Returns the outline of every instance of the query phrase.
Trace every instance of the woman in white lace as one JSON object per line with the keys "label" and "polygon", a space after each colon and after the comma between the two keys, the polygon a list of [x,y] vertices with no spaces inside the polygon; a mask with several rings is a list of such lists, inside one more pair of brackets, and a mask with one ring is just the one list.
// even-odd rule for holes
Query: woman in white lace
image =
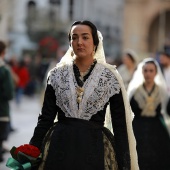
{"label": "woman in white lace", "polygon": [[166,85],[159,66],[155,59],[147,58],[142,61],[138,66],[137,70],[134,74],[133,78],[129,85],[128,92],[130,99],[130,103],[135,116],[133,123],[134,132],[136,139],[137,143],[137,147],[139,166],[140,170],[158,170],[162,169],[166,170],[170,169],[170,160],[169,162],[170,154],[170,140],[168,132],[167,124],[169,120],[167,119],[166,106],[168,100],[168,96],[166,90]]}
{"label": "woman in white lace", "polygon": [[[132,123],[133,115],[131,111],[124,86],[115,66],[110,65],[105,62],[105,58],[102,41],[102,35],[96,28],[94,24],[89,21],[77,21],[73,23],[69,32],[69,37],[70,47],[59,63],[49,72],[48,77],[43,106],[39,119],[32,138],[30,144],[34,145],[41,149],[44,157],[39,169],[54,170],[118,170],[138,170],[137,156],[136,151],[136,145],[132,127]],[[104,126],[107,105],[110,105],[110,112],[114,135],[106,128]],[[58,120],[55,124],[54,122],[56,115]]]}

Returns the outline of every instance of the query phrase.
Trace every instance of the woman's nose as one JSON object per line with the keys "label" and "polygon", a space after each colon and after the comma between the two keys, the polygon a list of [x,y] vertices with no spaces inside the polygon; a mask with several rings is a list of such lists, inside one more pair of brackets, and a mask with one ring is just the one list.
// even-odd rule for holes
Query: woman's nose
{"label": "woman's nose", "polygon": [[82,39],[80,38],[79,37],[78,42],[79,45],[82,44]]}

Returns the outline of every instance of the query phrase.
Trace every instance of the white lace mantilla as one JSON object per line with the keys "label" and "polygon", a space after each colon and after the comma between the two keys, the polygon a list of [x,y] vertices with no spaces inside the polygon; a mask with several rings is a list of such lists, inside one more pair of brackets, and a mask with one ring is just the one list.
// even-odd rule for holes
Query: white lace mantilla
{"label": "white lace mantilla", "polygon": [[88,120],[95,114],[99,111],[103,109],[105,105],[109,100],[109,98],[115,94],[118,94],[120,91],[120,86],[114,74],[107,68],[103,65],[99,63],[96,64],[91,74],[87,80],[85,82],[83,86],[84,90],[84,94],[81,102],[78,108],[77,99],[76,89],[78,86],[74,74],[72,62],[71,64],[63,65],[55,67],[54,69],[50,71],[48,84],[51,84],[53,88],[55,91],[56,99],[56,103],[61,109],[65,114],[66,117],[71,117],[83,119]]}

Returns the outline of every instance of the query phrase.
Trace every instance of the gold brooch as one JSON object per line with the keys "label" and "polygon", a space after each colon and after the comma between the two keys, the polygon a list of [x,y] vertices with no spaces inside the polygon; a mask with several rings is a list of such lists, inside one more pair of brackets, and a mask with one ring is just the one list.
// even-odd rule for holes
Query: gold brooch
{"label": "gold brooch", "polygon": [[79,104],[82,100],[82,97],[84,93],[84,88],[80,87],[78,87],[76,89],[77,97],[77,101]]}

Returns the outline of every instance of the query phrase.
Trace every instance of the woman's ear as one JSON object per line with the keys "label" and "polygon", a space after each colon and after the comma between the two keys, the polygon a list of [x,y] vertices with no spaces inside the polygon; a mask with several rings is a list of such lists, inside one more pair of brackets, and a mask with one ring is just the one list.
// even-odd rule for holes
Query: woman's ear
{"label": "woman's ear", "polygon": [[96,51],[96,46],[94,46],[94,51]]}

